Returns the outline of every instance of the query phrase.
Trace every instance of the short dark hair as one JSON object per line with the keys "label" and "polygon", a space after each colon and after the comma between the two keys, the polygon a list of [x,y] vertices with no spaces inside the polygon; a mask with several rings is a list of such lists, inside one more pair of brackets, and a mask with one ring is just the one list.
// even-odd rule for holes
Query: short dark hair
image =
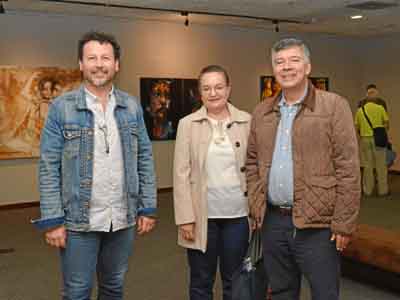
{"label": "short dark hair", "polygon": [[218,65],[208,65],[201,70],[199,75],[198,77],[199,87],[202,78],[206,73],[210,73],[214,72],[223,74],[227,85],[229,86],[230,84],[230,79],[228,73],[222,66]]}
{"label": "short dark hair", "polygon": [[366,88],[367,92],[369,89],[377,89],[377,86],[374,84],[368,84]]}
{"label": "short dark hair", "polygon": [[275,53],[279,52],[279,51],[294,47],[300,47],[303,51],[305,56],[309,63],[311,60],[311,56],[309,48],[307,46],[301,39],[297,38],[285,38],[278,41],[272,46],[271,51],[271,56],[273,57]]}
{"label": "short dark hair", "polygon": [[114,58],[119,61],[120,60],[121,52],[120,46],[113,35],[104,33],[103,32],[93,31],[89,31],[82,36],[78,43],[78,56],[79,60],[83,60],[83,49],[86,43],[90,42],[91,41],[96,41],[102,44],[106,43],[111,44],[113,48]]}

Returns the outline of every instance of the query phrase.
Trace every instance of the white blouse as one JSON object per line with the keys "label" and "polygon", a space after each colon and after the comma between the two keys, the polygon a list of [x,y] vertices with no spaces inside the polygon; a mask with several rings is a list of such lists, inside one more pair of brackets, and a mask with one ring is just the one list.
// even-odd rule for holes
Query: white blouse
{"label": "white blouse", "polygon": [[209,146],[206,163],[207,177],[208,215],[209,218],[232,218],[248,216],[248,207],[246,198],[241,190],[240,181],[236,166],[235,155],[232,143],[227,134],[227,124],[231,121],[228,119],[220,121],[208,118],[213,129],[212,140]]}

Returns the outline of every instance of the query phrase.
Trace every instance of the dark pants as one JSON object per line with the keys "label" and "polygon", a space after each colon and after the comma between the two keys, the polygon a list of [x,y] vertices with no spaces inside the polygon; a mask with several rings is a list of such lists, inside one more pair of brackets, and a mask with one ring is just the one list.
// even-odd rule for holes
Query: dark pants
{"label": "dark pants", "polygon": [[247,217],[226,219],[208,219],[208,231],[207,248],[205,254],[200,250],[188,249],[188,258],[190,270],[190,300],[213,300],[213,287],[215,279],[218,261],[219,258],[219,268],[222,280],[223,290],[223,300],[231,300],[231,293],[232,277],[234,270],[240,266],[247,250],[249,234],[249,226]]}
{"label": "dark pants", "polygon": [[335,242],[330,241],[331,233],[330,229],[295,229],[292,220],[292,216],[285,216],[276,211],[270,209],[265,217],[263,227],[263,241],[264,263],[270,282],[273,300],[298,300],[300,295],[301,280],[302,274],[309,281],[313,300],[339,300],[340,263],[340,255],[336,249]]}

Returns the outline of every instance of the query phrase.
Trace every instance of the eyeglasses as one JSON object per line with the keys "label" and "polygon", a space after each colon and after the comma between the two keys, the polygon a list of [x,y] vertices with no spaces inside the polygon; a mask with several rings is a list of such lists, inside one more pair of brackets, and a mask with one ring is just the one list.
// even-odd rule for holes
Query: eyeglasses
{"label": "eyeglasses", "polygon": [[217,85],[213,87],[208,85],[206,86],[202,86],[200,89],[201,93],[207,94],[211,94],[213,90],[215,92],[213,93],[219,94],[223,93],[227,86],[225,85]]}
{"label": "eyeglasses", "polygon": [[105,124],[101,126],[99,126],[99,130],[101,130],[102,131],[104,136],[104,141],[107,155],[108,154],[110,153],[110,147],[108,139],[108,129],[106,124]]}

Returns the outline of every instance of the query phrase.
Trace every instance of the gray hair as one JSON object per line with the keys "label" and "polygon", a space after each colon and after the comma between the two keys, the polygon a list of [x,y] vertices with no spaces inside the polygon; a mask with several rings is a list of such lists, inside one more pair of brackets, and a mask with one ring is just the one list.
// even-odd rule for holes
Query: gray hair
{"label": "gray hair", "polygon": [[274,55],[278,52],[286,49],[294,47],[298,47],[302,49],[305,57],[308,62],[309,62],[311,61],[310,56],[311,56],[310,51],[306,44],[300,39],[296,38],[286,38],[276,42],[272,47],[271,50],[271,58],[273,59]]}

